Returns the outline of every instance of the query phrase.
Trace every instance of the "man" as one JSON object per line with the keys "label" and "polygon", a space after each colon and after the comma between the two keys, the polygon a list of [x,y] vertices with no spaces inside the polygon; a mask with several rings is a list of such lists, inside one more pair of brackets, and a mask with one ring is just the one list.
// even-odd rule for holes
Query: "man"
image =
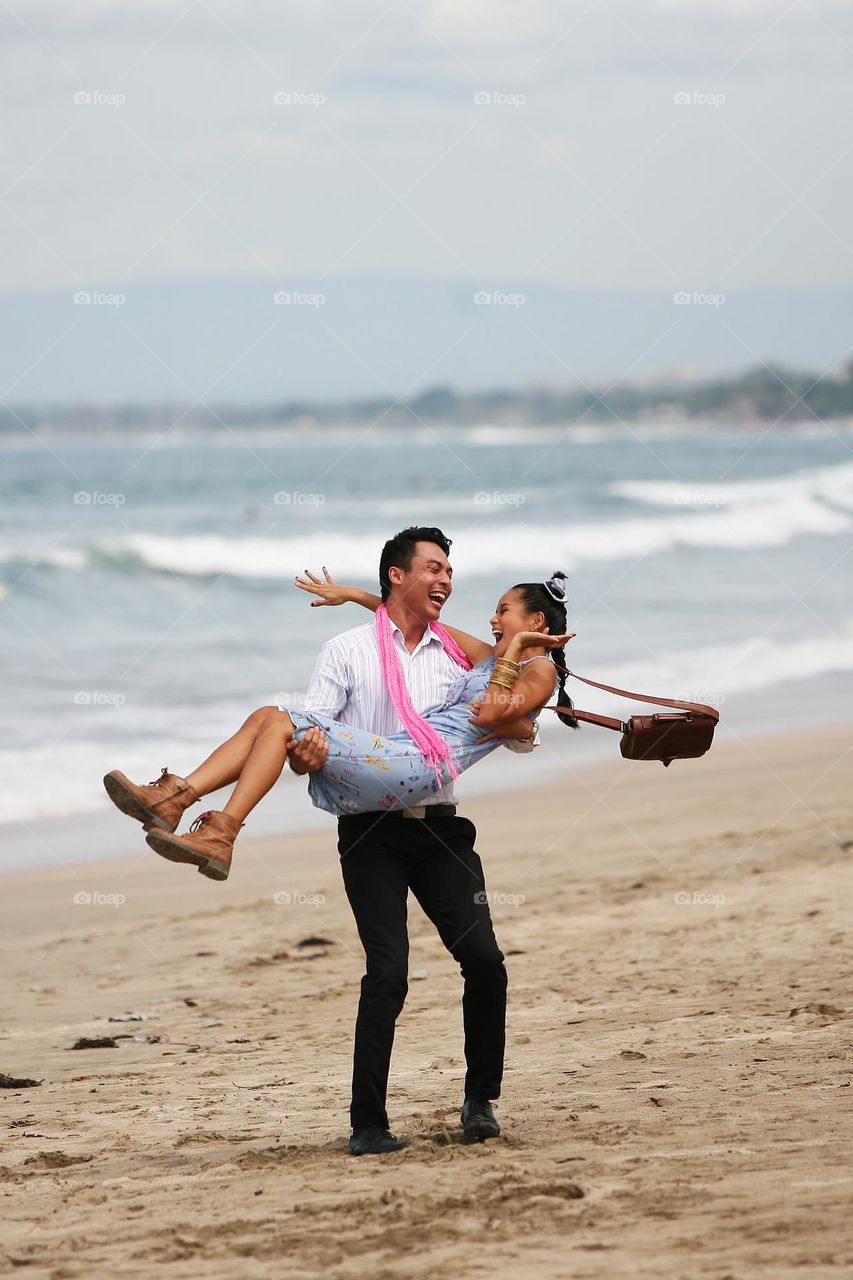
{"label": "man", "polygon": [[[457,815],[452,782],[415,809],[372,812],[339,817],[338,844],[344,883],[366,957],[356,1024],[352,1084],[350,1155],[385,1154],[409,1145],[391,1135],[385,1101],[395,1025],[408,991],[407,895],[410,888],[463,972],[464,1046],[467,1068],[461,1120],[466,1137],[481,1140],[501,1133],[490,1100],[500,1096],[505,1041],[506,971],[492,928],[481,862],[473,847],[477,832],[469,820]],[[451,542],[437,528],[411,527],[386,542],[380,561],[380,585],[412,704],[419,714],[441,703],[460,671],[430,627],[452,592],[452,571],[448,559]],[[382,736],[398,732],[403,728],[382,677],[374,624],[370,622],[331,639],[321,650],[306,698],[306,709]],[[293,771],[303,774],[322,767],[329,746],[320,729],[312,729],[289,751]],[[511,749],[529,751],[537,744],[538,731],[529,719],[495,731]]]}

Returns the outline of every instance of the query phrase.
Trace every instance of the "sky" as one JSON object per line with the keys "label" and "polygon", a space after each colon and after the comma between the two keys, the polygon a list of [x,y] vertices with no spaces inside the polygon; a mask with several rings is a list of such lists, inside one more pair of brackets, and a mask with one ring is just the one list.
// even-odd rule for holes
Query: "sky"
{"label": "sky", "polygon": [[[831,367],[845,356],[853,280],[851,99],[853,95],[853,5],[847,0],[584,0],[580,3],[491,0],[292,0],[276,3],[140,0],[135,4],[3,0],[0,21],[6,127],[0,161],[3,254],[0,311],[11,339],[0,361],[0,391],[10,401],[181,397],[213,382],[224,397],[366,394],[444,380],[465,386],[729,367],[776,357]],[[588,302],[604,319],[584,332]]]}

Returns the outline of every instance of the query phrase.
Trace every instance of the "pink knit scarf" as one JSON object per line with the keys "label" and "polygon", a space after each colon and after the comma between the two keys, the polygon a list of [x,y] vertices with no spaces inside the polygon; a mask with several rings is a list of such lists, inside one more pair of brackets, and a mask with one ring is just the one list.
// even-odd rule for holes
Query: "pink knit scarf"
{"label": "pink knit scarf", "polygon": [[[451,777],[455,779],[458,775],[448,744],[414,709],[405,681],[401,660],[394,643],[391,621],[385,606],[381,605],[375,615],[378,648],[383,681],[404,728],[420,751],[427,765],[434,769],[439,784],[443,784],[442,765],[446,764]],[[430,623],[431,628],[441,641],[447,654],[466,670],[471,670],[472,664],[443,626],[438,623]]]}

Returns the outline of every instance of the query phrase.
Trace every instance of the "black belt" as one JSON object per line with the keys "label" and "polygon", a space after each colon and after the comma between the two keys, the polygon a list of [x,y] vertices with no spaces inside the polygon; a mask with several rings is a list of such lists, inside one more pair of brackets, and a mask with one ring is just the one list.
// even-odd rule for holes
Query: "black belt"
{"label": "black belt", "polygon": [[456,817],[456,806],[452,804],[432,804],[406,808],[387,810],[369,811],[362,813],[342,816],[363,818],[401,820],[419,820],[428,824],[437,819],[444,819]]}

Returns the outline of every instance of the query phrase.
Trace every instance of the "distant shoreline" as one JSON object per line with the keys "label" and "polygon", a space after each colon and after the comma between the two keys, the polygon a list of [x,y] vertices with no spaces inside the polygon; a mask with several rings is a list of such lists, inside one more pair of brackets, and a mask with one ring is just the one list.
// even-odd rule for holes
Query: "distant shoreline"
{"label": "distant shoreline", "polygon": [[262,404],[191,405],[178,403],[95,405],[90,404],[44,405],[22,404],[0,410],[0,439],[8,433],[74,428],[89,432],[113,428],[158,427],[180,416],[183,428],[216,429],[231,421],[254,429],[296,429],[308,431],[339,427],[358,427],[379,420],[386,429],[443,426],[514,428],[531,426],[564,429],[583,424],[596,425],[720,428],[747,430],[771,423],[778,427],[821,424],[825,419],[853,421],[853,360],[834,377],[760,364],[737,374],[683,381],[667,380],[595,385],[545,386],[460,393],[447,386],[432,387],[407,400],[384,398],[354,398],[326,401],[304,399]]}

